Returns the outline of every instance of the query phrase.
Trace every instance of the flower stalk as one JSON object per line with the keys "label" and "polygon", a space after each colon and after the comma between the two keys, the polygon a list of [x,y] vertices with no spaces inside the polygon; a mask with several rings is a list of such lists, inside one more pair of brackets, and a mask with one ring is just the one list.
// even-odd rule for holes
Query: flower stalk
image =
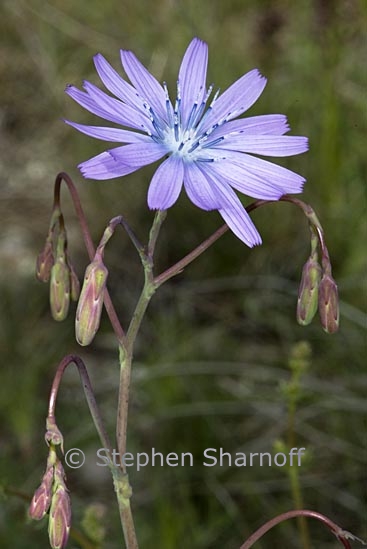
{"label": "flower stalk", "polygon": [[258,541],[270,530],[277,525],[284,521],[302,516],[316,519],[325,525],[336,537],[341,543],[345,549],[352,549],[348,539],[358,539],[349,532],[341,529],[338,525],[322,514],[311,510],[303,510],[295,510],[284,513],[268,521],[257,530],[241,545],[240,549],[250,549]]}
{"label": "flower stalk", "polygon": [[[114,218],[107,227],[97,248],[93,244],[86,219],[75,187],[70,177],[64,173],[60,173],[55,180],[55,194],[54,211],[59,213],[60,232],[59,237],[63,235],[64,223],[60,208],[60,193],[61,183],[65,182],[70,192],[81,227],[84,239],[91,262],[87,270],[79,301],[77,316],[77,338],[80,344],[87,345],[92,341],[98,329],[102,307],[104,304],[118,342],[120,367],[120,375],[118,405],[116,420],[116,441],[120,462],[118,466],[110,462],[110,467],[119,508],[122,526],[127,549],[138,549],[138,544],[130,504],[132,492],[123,458],[127,448],[127,432],[131,374],[135,341],[148,306],[155,292],[162,284],[183,271],[185,267],[197,258],[229,230],[228,224],[223,225],[182,259],[158,275],[154,275],[154,254],[159,233],[166,216],[166,211],[157,210],[146,247],[142,245],[122,215]],[[104,264],[103,257],[105,247],[118,225],[122,225],[138,252],[144,272],[144,285],[126,332],[121,325],[106,287],[107,270]],[[51,390],[46,438],[51,447],[56,444],[62,448],[62,436],[57,429],[54,413],[57,393],[64,370],[72,361],[77,366],[82,382],[90,411],[103,446],[112,452],[112,446],[102,422],[84,363],[76,355],[68,355],[59,364]],[[331,276],[331,266],[322,228],[312,208],[298,199],[285,195],[279,200],[293,203],[302,209],[311,224],[311,258],[317,262],[317,246],[321,251],[321,261],[324,277]],[[325,312],[330,318],[330,310],[335,309],[335,300],[330,289],[330,280],[325,279]],[[42,258],[43,278],[47,278],[47,266],[50,262],[49,248],[45,247]],[[274,202],[274,200],[258,200],[246,207],[246,214],[264,205]],[[55,547],[63,542],[65,530],[56,529],[52,530],[55,540]],[[63,523],[68,525],[67,510],[61,506],[59,516],[63,516]],[[69,260],[69,281],[72,281],[72,268]],[[77,283],[71,292],[75,297],[78,292]],[[57,498],[65,502],[68,498],[59,494]],[[41,491],[39,497],[46,499]],[[312,308],[315,299],[312,294]],[[35,514],[42,512],[36,509]]]}

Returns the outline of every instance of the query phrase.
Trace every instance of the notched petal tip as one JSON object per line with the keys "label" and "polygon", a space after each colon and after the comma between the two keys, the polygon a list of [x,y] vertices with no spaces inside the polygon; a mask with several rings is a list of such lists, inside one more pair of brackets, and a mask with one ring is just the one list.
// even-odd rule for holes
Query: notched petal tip
{"label": "notched petal tip", "polygon": [[147,202],[148,208],[152,211],[158,211],[160,209],[158,205],[156,205],[150,204],[149,200],[149,198]]}
{"label": "notched petal tip", "polygon": [[267,83],[267,79],[261,72],[258,68],[255,68],[246,73],[247,75],[256,76],[261,80],[265,82],[265,84]]}
{"label": "notched petal tip", "polygon": [[262,245],[262,240],[260,236],[258,238],[254,240],[250,243],[247,245],[251,248],[253,248],[253,247]]}
{"label": "notched petal tip", "polygon": [[86,174],[86,169],[84,165],[85,163],[83,162],[79,164],[78,163],[77,167],[84,178],[88,179],[88,176]]}
{"label": "notched petal tip", "polygon": [[195,36],[190,43],[190,44],[194,43],[205,44],[207,45],[207,43],[201,39],[199,37]]}
{"label": "notched petal tip", "polygon": [[65,87],[64,91],[69,95],[71,95],[71,94],[74,90],[78,91],[78,89],[72,84],[67,84]]}

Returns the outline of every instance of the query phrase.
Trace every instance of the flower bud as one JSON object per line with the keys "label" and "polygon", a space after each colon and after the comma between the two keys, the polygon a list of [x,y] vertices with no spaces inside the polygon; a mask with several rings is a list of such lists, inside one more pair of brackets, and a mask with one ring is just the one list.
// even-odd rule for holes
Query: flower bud
{"label": "flower bud", "polygon": [[39,281],[44,282],[48,282],[50,278],[51,270],[54,264],[53,246],[51,239],[47,239],[44,248],[40,253],[37,258],[36,269],[36,276]]}
{"label": "flower bud", "polygon": [[330,274],[324,274],[321,280],[319,288],[319,313],[322,326],[327,333],[334,333],[338,330],[339,324],[339,303],[337,286],[334,280]]}
{"label": "flower bud", "polygon": [[321,267],[313,255],[312,254],[305,264],[303,268],[301,281],[299,289],[297,305],[297,320],[299,324],[304,325],[310,324],[317,310],[318,304],[318,298],[319,286],[322,272]]}
{"label": "flower bud", "polygon": [[57,257],[56,261],[51,270],[50,295],[50,300],[51,312],[54,319],[58,321],[63,321],[66,317],[69,309],[70,297],[70,270],[65,260],[65,256],[62,255]]}
{"label": "flower bud", "polygon": [[66,545],[68,540],[71,524],[71,504],[69,495],[63,478],[64,474],[61,464],[59,462],[55,468],[55,476],[54,489],[50,508],[48,529],[50,545],[54,549],[63,549]]}
{"label": "flower bud", "polygon": [[62,434],[55,421],[54,416],[48,416],[46,420],[46,428],[45,439],[46,443],[50,446],[50,452],[52,447],[60,446],[62,453],[64,453],[64,449],[63,445],[64,443]]}
{"label": "flower bud", "polygon": [[46,471],[42,479],[41,485],[37,489],[34,494],[30,505],[28,513],[31,518],[37,520],[41,520],[45,515],[48,511],[50,507],[52,494],[52,487],[54,475],[54,469],[51,465]]}
{"label": "flower bud", "polygon": [[99,328],[104,296],[104,291],[106,287],[108,272],[100,256],[96,254],[95,258],[89,266],[87,267],[77,309],[76,316],[76,338],[79,344],[83,346],[89,345],[92,341]]}

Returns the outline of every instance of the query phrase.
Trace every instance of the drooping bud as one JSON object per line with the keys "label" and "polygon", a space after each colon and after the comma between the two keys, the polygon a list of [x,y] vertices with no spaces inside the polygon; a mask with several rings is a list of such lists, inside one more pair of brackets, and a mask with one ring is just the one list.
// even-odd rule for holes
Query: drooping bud
{"label": "drooping bud", "polygon": [[339,303],[337,286],[331,274],[325,273],[322,278],[319,287],[319,297],[318,301],[320,318],[322,326],[325,332],[330,333],[334,333],[338,330],[339,324]]}
{"label": "drooping bud", "polygon": [[76,339],[80,345],[85,346],[90,344],[94,338],[99,328],[103,304],[104,294],[108,275],[108,271],[103,262],[101,254],[97,252],[94,259],[91,264],[87,267],[76,313]]}
{"label": "drooping bud", "polygon": [[297,319],[298,323],[304,326],[310,324],[317,310],[318,304],[318,300],[319,286],[321,278],[322,270],[317,260],[317,255],[312,253],[308,260],[303,267],[301,281],[299,289],[297,305]]}
{"label": "drooping bud", "polygon": [[57,321],[61,321],[65,319],[68,313],[70,301],[70,271],[64,256],[58,256],[51,270],[50,293],[50,305],[53,318]]}
{"label": "drooping bud", "polygon": [[37,258],[36,269],[36,276],[39,281],[44,282],[48,282],[50,278],[52,266],[54,265],[53,245],[50,237],[48,237],[45,244],[44,249],[40,253]]}
{"label": "drooping bud", "polygon": [[63,549],[66,545],[68,540],[71,524],[71,504],[69,495],[64,480],[65,474],[62,466],[60,462],[58,462],[55,467],[53,491],[50,510],[48,529],[50,545],[54,549]]}
{"label": "drooping bud", "polygon": [[68,313],[70,301],[70,270],[67,259],[67,240],[66,233],[64,228],[60,228],[60,231],[57,240],[56,260],[51,270],[50,293],[50,305],[53,318],[58,321],[61,321],[65,319]]}
{"label": "drooping bud", "polygon": [[40,485],[35,492],[32,499],[29,509],[28,513],[31,518],[37,520],[41,520],[45,515],[48,511],[50,507],[52,495],[52,489],[54,474],[54,470],[53,466],[48,467],[43,477]]}

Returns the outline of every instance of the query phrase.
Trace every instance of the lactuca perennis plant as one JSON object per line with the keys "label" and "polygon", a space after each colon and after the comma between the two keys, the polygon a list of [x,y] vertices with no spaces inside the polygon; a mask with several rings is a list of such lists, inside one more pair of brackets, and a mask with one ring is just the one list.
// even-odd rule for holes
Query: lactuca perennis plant
{"label": "lactuca perennis plant", "polygon": [[[50,543],[54,549],[65,548],[70,529],[70,503],[62,467],[63,440],[55,419],[56,399],[64,369],[72,362],[78,368],[88,405],[103,447],[111,451],[116,446],[121,463],[109,462],[117,499],[126,547],[133,549],[138,547],[130,501],[132,492],[123,458],[126,452],[129,391],[134,345],[148,304],[159,287],[182,270],[205,251],[229,229],[250,248],[262,241],[249,215],[252,210],[277,201],[292,203],[300,208],[308,220],[311,232],[311,255],[304,268],[296,315],[301,324],[310,323],[319,306],[323,328],[330,333],[338,327],[337,287],[332,278],[330,261],[321,224],[310,206],[288,195],[301,192],[304,181],[303,176],[253,155],[288,156],[305,152],[308,146],[306,137],[284,135],[290,130],[285,116],[277,114],[238,118],[258,100],[267,82],[256,68],[240,78],[221,95],[206,85],[208,46],[195,37],[185,52],[178,75],[176,97],[172,103],[166,84],[161,85],[130,51],[121,51],[121,61],[130,84],[99,53],[94,59],[96,69],[109,94],[88,82],[84,82],[84,91],[68,85],[66,92],[86,110],[120,127],[89,126],[67,121],[69,125],[92,137],[122,144],[81,163],[79,167],[84,177],[99,180],[115,178],[129,174],[148,164],[162,159],[149,185],[147,206],[156,211],[147,242],[142,244],[122,214],[111,220],[95,250],[77,191],[70,177],[63,172],[56,177],[53,209],[46,244],[37,261],[37,277],[44,282],[50,281],[50,301],[52,314],[56,320],[63,320],[68,313],[70,299],[79,300],[76,315],[76,339],[82,345],[89,345],[98,331],[103,303],[116,336],[120,362],[119,400],[116,416],[116,443],[112,446],[97,405],[85,365],[77,355],[66,355],[58,366],[50,394],[46,439],[50,449],[46,472],[31,504],[30,515],[37,520],[50,513],[49,525]],[[183,187],[192,202],[202,210],[217,210],[226,223],[178,262],[159,274],[154,272],[154,258],[156,243],[168,210],[177,200]],[[144,272],[144,285],[126,331],[121,325],[107,289],[107,269],[104,263],[104,249],[119,226],[125,230],[138,252]],[[83,286],[79,298],[79,284],[69,256],[66,230],[61,209],[60,190],[62,181],[66,183],[74,204],[91,263],[86,270]],[[250,537],[242,547],[247,549],[271,527],[285,519],[302,515],[317,518],[325,523],[348,549],[348,534],[317,512],[297,509],[273,519]],[[258,200],[244,209],[236,190]]]}

